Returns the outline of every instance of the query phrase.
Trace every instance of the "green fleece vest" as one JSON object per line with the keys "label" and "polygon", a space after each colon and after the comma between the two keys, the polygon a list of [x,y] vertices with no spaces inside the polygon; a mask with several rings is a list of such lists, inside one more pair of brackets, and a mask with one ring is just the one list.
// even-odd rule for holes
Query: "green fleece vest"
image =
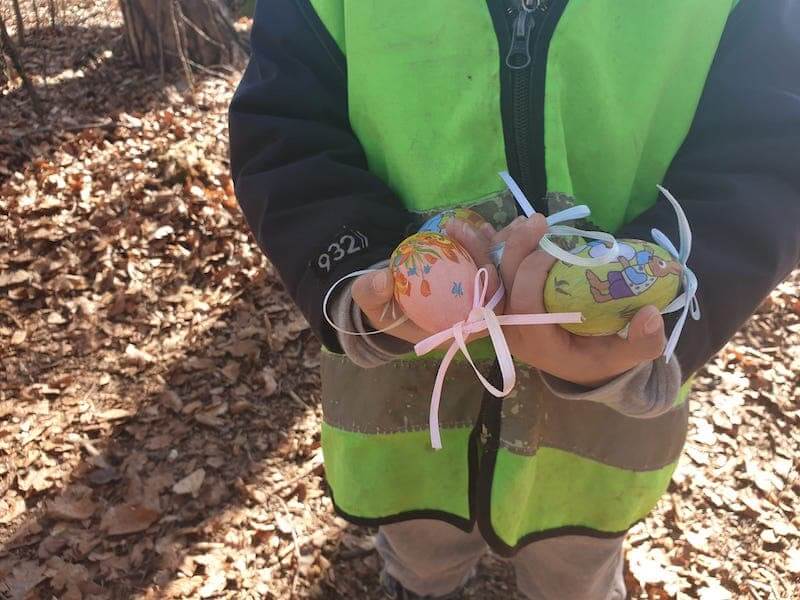
{"label": "green fleece vest", "polygon": [[[538,22],[531,34],[532,73],[544,73],[514,84],[504,56],[513,25],[505,17],[507,8],[518,9],[522,0],[310,0],[322,22],[347,58],[349,120],[367,155],[369,167],[395,191],[410,210],[420,212],[474,203],[502,195],[504,188],[497,171],[519,172],[530,152],[528,135],[540,132],[532,150],[543,166],[542,190],[567,193],[592,209],[592,220],[606,231],[614,231],[652,206],[665,173],[688,131],[734,0],[549,0],[536,15]],[[495,548],[509,553],[527,541],[558,534],[619,535],[650,511],[668,484],[685,437],[687,415],[684,403],[656,419],[636,420],[588,402],[563,402],[549,394],[535,372],[522,370],[517,390],[506,400],[486,399],[468,366],[456,365],[449,372],[442,401],[442,451],[431,450],[427,425],[428,405],[437,363],[428,361],[401,361],[365,372],[343,358],[326,353],[323,358],[323,442],[327,475],[338,510],[354,520],[373,524],[423,516],[445,519],[468,530],[476,522]],[[519,96],[534,99],[520,107]]]}

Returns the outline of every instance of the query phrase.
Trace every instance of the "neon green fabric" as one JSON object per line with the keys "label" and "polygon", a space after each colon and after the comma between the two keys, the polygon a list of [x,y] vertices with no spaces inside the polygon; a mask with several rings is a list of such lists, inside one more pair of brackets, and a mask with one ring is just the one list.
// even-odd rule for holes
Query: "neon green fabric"
{"label": "neon green fabric", "polygon": [[609,466],[556,449],[542,447],[533,457],[526,457],[501,449],[498,453],[491,498],[491,518],[496,533],[507,545],[514,545],[528,533],[545,531],[566,526],[582,526],[609,533],[623,531],[650,512],[667,486],[676,464],[670,465],[657,471],[633,472]]}
{"label": "neon green fabric", "polygon": [[441,430],[444,449],[436,451],[431,448],[428,430],[380,435],[370,435],[348,432],[323,423],[322,438],[327,479],[332,489],[337,506],[346,513],[366,518],[381,518],[412,510],[438,510],[469,519],[468,492],[468,449],[470,428]]}
{"label": "neon green fabric", "polygon": [[376,173],[402,198],[409,210],[422,211],[472,202],[497,193],[504,187],[496,174],[506,168],[505,151],[500,107],[499,50],[491,19],[485,3],[456,0],[405,0],[399,3],[380,0],[359,0],[345,9],[345,26],[347,33],[349,107],[351,123],[365,150],[370,170]]}
{"label": "neon green fabric", "polygon": [[346,54],[345,28],[344,17],[344,7],[343,0],[309,0],[315,11],[331,36],[335,41],[342,52]]}
{"label": "neon green fabric", "polygon": [[[688,131],[733,1],[729,0],[674,0],[667,2],[632,0],[573,0],[568,3],[550,45],[545,88],[545,154],[548,189],[567,193],[591,207],[593,222],[612,233],[656,202],[657,187]],[[624,25],[599,27],[599,23]],[[639,23],[640,27],[630,27],[631,22]]]}

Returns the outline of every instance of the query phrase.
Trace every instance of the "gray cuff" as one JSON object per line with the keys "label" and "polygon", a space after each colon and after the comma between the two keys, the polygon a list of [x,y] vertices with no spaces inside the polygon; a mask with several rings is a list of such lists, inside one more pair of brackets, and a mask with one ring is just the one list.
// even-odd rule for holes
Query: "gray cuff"
{"label": "gray cuff", "polygon": [[646,362],[622,374],[608,383],[596,388],[588,388],[552,376],[542,372],[542,377],[546,385],[556,396],[568,400],[584,400],[602,403],[627,416],[639,418],[651,418],[656,417],[670,410],[673,406],[681,386],[681,369],[675,356],[668,363],[662,357],[654,361]]}
{"label": "gray cuff", "polygon": [[[337,332],[338,339],[343,350],[351,361],[362,368],[373,368],[387,363],[401,356],[413,351],[413,345],[406,341],[387,334],[380,334],[364,335],[371,330],[364,318],[358,305],[352,299],[352,281],[344,286],[341,292],[335,296],[331,304],[331,317],[336,325],[348,331],[358,332],[363,335],[348,335],[341,332]],[[371,267],[377,269],[384,268],[388,265],[388,261],[383,261]]]}

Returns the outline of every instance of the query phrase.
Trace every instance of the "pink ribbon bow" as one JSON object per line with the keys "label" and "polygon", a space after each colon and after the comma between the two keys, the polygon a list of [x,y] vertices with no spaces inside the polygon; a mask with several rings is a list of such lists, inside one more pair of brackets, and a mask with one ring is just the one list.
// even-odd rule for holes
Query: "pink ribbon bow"
{"label": "pink ribbon bow", "polygon": [[[488,290],[488,272],[484,267],[477,271],[474,283],[473,307],[466,319],[454,324],[452,328],[433,335],[415,344],[415,351],[418,356],[422,356],[433,350],[450,339],[454,340],[443,357],[435,382],[432,394],[429,419],[431,442],[434,449],[442,449],[438,414],[445,375],[456,353],[461,350],[482,384],[492,395],[499,398],[507,396],[514,388],[516,380],[513,358],[502,330],[502,325],[529,325],[571,323],[578,323],[583,320],[580,312],[498,316],[493,312],[505,294],[502,283],[487,304],[485,303]],[[469,353],[465,339],[470,335],[487,329],[495,350],[502,376],[502,390],[495,387],[478,370]]]}

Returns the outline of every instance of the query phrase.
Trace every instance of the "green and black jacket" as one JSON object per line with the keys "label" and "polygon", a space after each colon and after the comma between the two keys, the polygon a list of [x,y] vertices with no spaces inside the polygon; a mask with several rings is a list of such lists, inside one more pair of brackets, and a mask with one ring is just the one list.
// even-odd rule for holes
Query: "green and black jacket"
{"label": "green and black jacket", "polygon": [[237,195],[253,233],[326,348],[323,370],[327,473],[338,510],[357,522],[382,523],[422,516],[441,518],[469,530],[476,522],[495,548],[507,554],[528,541],[558,534],[619,535],[650,510],[668,483],[685,436],[686,408],[683,404],[655,419],[633,419],[592,403],[561,403],[550,397],[533,371],[525,376],[518,395],[503,401],[483,397],[467,370],[449,376],[443,403],[443,451],[433,452],[427,444],[427,404],[435,363],[400,361],[365,373],[341,358],[337,337],[322,319],[322,300],[333,281],[385,259],[426,213],[448,207],[480,203],[505,194],[497,171],[509,170],[531,200],[560,191],[591,207],[594,224],[622,236],[648,240],[654,226],[677,240],[673,210],[657,198],[656,183],[665,185],[681,202],[695,235],[690,265],[699,278],[702,320],[687,322],[676,354],[686,376],[702,366],[734,333],[800,258],[800,7],[798,0],[408,0],[259,0],[256,10],[250,62],[230,110],[231,160]]}

